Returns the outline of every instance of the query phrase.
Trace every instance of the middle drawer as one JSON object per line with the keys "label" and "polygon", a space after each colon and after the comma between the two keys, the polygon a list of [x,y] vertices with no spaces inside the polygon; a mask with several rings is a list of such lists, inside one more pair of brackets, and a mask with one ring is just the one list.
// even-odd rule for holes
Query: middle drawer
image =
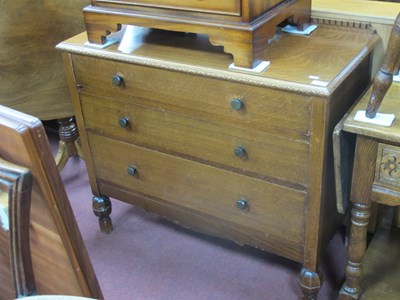
{"label": "middle drawer", "polygon": [[95,133],[164,152],[198,161],[247,175],[258,177],[262,179],[302,189],[307,185],[308,165],[308,142],[298,141],[255,131],[231,127],[208,121],[172,112],[139,105],[129,104],[112,99],[99,97],[89,94],[81,93],[81,103],[87,130]]}

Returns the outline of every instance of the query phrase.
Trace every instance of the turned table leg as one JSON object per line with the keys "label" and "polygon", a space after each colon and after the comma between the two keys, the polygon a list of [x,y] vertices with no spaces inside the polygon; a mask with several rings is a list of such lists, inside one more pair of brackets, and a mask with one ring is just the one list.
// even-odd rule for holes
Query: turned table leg
{"label": "turned table leg", "polygon": [[73,117],[69,117],[67,118],[57,119],[59,126],[59,135],[60,139],[58,152],[55,159],[58,171],[62,170],[66,164],[69,158],[74,156],[78,156],[83,159],[80,141],[76,125],[73,121]]}
{"label": "turned table leg", "polygon": [[340,293],[339,299],[357,299],[361,296],[360,280],[362,273],[362,261],[366,252],[368,224],[371,213],[371,188],[373,183],[375,172],[376,159],[378,143],[372,139],[358,135],[356,144],[351,193],[351,200],[353,204],[350,233],[347,250],[347,261],[345,269],[346,279]]}
{"label": "turned table leg", "polygon": [[362,263],[366,250],[367,231],[370,214],[370,205],[354,203],[354,207],[352,211],[351,225],[349,241],[347,253],[347,261],[345,270],[346,274],[346,280],[340,292],[340,299],[359,299],[360,295],[361,295],[360,280],[362,273]]}

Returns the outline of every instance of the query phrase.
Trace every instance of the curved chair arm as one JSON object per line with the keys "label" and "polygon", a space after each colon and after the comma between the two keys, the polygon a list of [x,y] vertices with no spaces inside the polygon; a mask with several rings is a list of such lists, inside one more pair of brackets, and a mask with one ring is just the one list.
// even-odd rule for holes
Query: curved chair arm
{"label": "curved chair arm", "polygon": [[369,118],[374,118],[388,90],[392,83],[393,79],[393,75],[397,73],[399,69],[400,57],[400,13],[396,19],[393,27],[391,33],[388,44],[387,51],[384,58],[383,62],[378,73],[374,78],[372,91],[366,112],[366,116]]}

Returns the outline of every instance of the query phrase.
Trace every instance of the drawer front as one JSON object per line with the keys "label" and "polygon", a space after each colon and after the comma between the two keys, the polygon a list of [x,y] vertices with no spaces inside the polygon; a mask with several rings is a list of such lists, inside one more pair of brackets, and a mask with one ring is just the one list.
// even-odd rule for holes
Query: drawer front
{"label": "drawer front", "polygon": [[166,8],[176,10],[185,10],[201,12],[222,13],[239,15],[241,10],[240,11],[241,0],[186,0],[182,1],[170,0],[120,0],[116,1],[112,0],[95,0],[96,4],[100,5],[105,4],[126,5],[151,7],[158,8]]}
{"label": "drawer front", "polygon": [[253,175],[270,181],[279,180],[295,186],[305,186],[308,172],[308,147],[307,143],[243,129],[234,128],[163,110],[125,103],[88,94],[81,94],[81,102],[87,130],[93,132],[136,144],[205,162],[244,174]]}
{"label": "drawer front", "polygon": [[[74,55],[73,57],[77,83],[81,90],[88,93],[111,97],[130,103],[136,103],[177,112],[183,114],[232,126],[262,131],[291,138],[307,140],[309,135],[310,125],[311,99],[307,96],[276,90],[187,74],[165,70],[82,56]],[[111,81],[116,73],[123,78],[120,86],[114,86]]]}
{"label": "drawer front", "polygon": [[89,133],[89,142],[97,179],[118,186],[177,204],[188,209],[203,213],[270,235],[301,245],[304,238],[304,213],[306,197],[305,193],[296,190],[283,187],[252,178],[173,156]]}

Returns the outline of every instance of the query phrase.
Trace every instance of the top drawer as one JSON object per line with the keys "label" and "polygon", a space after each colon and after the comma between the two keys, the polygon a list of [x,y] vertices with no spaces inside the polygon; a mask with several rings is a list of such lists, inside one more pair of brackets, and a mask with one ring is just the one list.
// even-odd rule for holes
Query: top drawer
{"label": "top drawer", "polygon": [[[74,55],[73,60],[77,84],[81,90],[87,93],[109,97],[123,101],[171,111],[227,125],[256,130],[300,140],[307,140],[310,128],[311,99],[307,96],[283,91],[249,85],[166,70],[83,56]],[[113,78],[116,74],[122,80],[118,86],[113,85]]]}
{"label": "top drawer", "polygon": [[185,0],[183,1],[167,0],[117,0],[119,1],[112,0],[98,0],[93,2],[100,6],[102,3],[122,5],[141,6],[160,8],[167,8],[177,10],[186,10],[204,12],[211,12],[240,15],[240,8],[241,0],[217,0],[219,1],[211,0]]}

